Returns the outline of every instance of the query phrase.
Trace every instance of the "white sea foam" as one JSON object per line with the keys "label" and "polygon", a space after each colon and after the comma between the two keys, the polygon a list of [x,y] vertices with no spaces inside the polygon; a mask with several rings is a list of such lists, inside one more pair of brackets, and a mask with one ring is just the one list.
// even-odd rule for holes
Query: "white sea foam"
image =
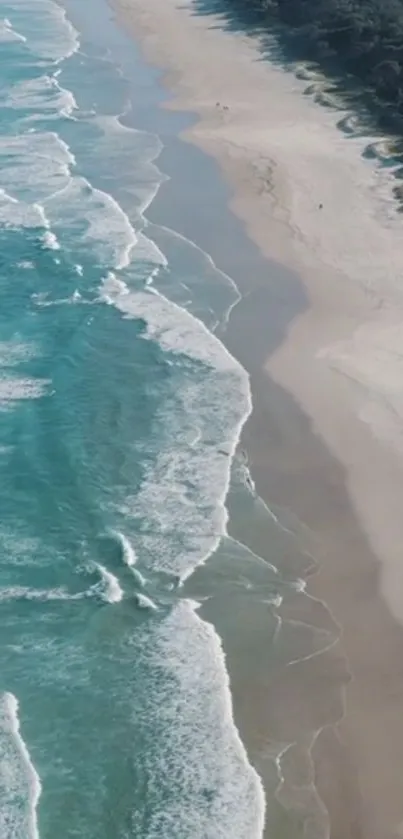
{"label": "white sea foam", "polygon": [[10,587],[0,587],[0,602],[5,602],[18,600],[22,600],[46,602],[56,600],[62,600],[77,599],[85,595],[80,593],[75,595],[70,595],[65,588],[61,587],[53,589],[33,589],[29,587],[19,586],[12,586]]}
{"label": "white sea foam", "polygon": [[34,268],[34,264],[32,261],[28,260],[23,260],[17,263],[16,262],[17,267],[22,269],[25,270],[30,270]]}
{"label": "white sea foam", "polygon": [[117,578],[102,565],[99,563],[94,563],[89,569],[92,573],[95,569],[99,577],[99,581],[95,583],[88,588],[74,593],[69,592],[68,589],[62,586],[51,589],[37,589],[21,585],[0,587],[0,602],[4,603],[14,601],[29,601],[43,603],[58,601],[77,601],[89,598],[94,598],[102,600],[112,604],[120,602],[123,596],[123,592]]}
{"label": "white sea foam", "polygon": [[37,204],[57,192],[64,189],[70,181],[70,167],[75,165],[75,159],[66,143],[54,132],[33,132],[14,136],[0,135],[0,187],[8,192],[11,197],[27,203]]}
{"label": "white sea foam", "polygon": [[117,531],[113,531],[112,534],[117,540],[121,547],[123,561],[131,571],[132,575],[136,582],[140,587],[144,587],[146,584],[146,580],[139,570],[135,567],[137,562],[137,557],[134,549],[128,538],[122,533]]}
{"label": "white sea foam", "polygon": [[96,567],[100,573],[101,579],[102,596],[109,603],[117,603],[121,601],[123,596],[123,592],[117,578],[102,565],[96,562]]}
{"label": "white sea foam", "polygon": [[[224,504],[228,488],[230,463],[242,425],[251,408],[247,374],[200,322],[152,290],[134,296],[119,278],[110,275],[102,290],[102,297],[130,316],[145,318],[149,335],[167,351],[186,356],[204,366],[201,386],[189,385],[167,409],[174,408],[172,438],[166,440],[153,469],[149,472],[134,505],[129,502],[130,511],[149,516],[150,530],[145,536],[148,552],[157,566],[179,571],[183,577],[210,554],[225,531],[226,513]],[[198,835],[211,839],[233,835],[238,839],[255,839],[262,834],[264,803],[260,782],[250,765],[233,723],[228,682],[219,641],[212,628],[200,621],[191,604],[182,604],[164,625],[157,654],[158,666],[170,668],[180,687],[163,705],[162,714],[168,744],[161,757],[161,768],[166,771],[181,754],[187,761],[178,768],[185,794],[185,808],[180,796],[160,812],[153,813],[148,838],[171,839],[180,823],[181,839]],[[17,198],[44,202],[44,240],[50,246],[57,232],[61,242],[66,229],[87,255],[89,244],[106,267],[124,268],[133,259],[152,263],[156,268],[167,263],[159,250],[142,233],[136,236],[128,216],[112,198],[80,178],[71,179],[72,155],[67,161],[51,155],[50,174],[42,169],[35,138],[28,150],[28,142],[15,165],[28,165],[33,147],[33,167],[15,187],[13,170],[5,185]],[[126,193],[136,198],[135,215],[141,215],[153,198],[161,179],[150,158],[147,178],[137,187],[138,173],[134,172]],[[110,603],[118,603],[124,595],[117,578],[100,564],[95,565],[102,579],[87,591],[71,597],[100,596]],[[120,534],[124,560],[141,586],[145,580],[136,568],[131,544]],[[137,593],[137,606],[153,611],[158,608],[152,599]],[[43,592],[25,594],[30,599],[47,599]],[[229,453],[225,460],[219,450],[224,440]],[[122,158],[116,152],[116,161],[122,170]],[[204,797],[204,808],[197,808],[197,801]],[[133,151],[127,130],[132,163]],[[70,597],[67,592],[60,591],[60,597]],[[171,635],[180,635],[171,645]],[[44,56],[48,49],[39,43]],[[194,789],[200,791],[195,803]],[[183,546],[176,540],[183,535]]]}
{"label": "white sea foam", "polygon": [[113,272],[109,272],[102,283],[100,290],[100,299],[109,305],[114,305],[122,311],[124,311],[122,302],[119,306],[117,301],[121,300],[121,297],[130,293],[127,284]]}
{"label": "white sea foam", "polygon": [[20,340],[16,335],[12,340],[6,341],[0,341],[0,368],[5,366],[9,367],[34,358],[38,353],[38,346],[33,342],[28,342]]}
{"label": "white sea foam", "polygon": [[[265,802],[261,781],[249,762],[233,720],[230,689],[221,642],[212,626],[202,621],[195,612],[196,604],[181,600],[153,632],[153,644],[141,643],[150,665],[162,676],[158,678],[158,713],[155,723],[155,734],[158,744],[158,759],[148,763],[148,783],[151,790],[165,788],[167,776],[178,792],[162,798],[163,806],[155,808],[149,817],[145,839],[170,839],[178,834],[179,824],[181,839],[200,837],[207,839],[261,839],[263,833]],[[163,692],[164,683],[168,688]]]}
{"label": "white sea foam", "polygon": [[13,408],[16,402],[21,400],[34,399],[40,398],[49,392],[50,380],[30,378],[21,376],[19,377],[9,375],[0,377],[0,410],[4,410]]}
{"label": "white sea foam", "polygon": [[51,250],[60,250],[60,244],[55,234],[51,230],[46,230],[42,237],[45,247]]}
{"label": "white sea foam", "polygon": [[43,213],[42,209],[39,205],[27,203],[23,201],[19,201],[8,194],[5,190],[0,188],[0,226],[19,228],[21,227],[40,228],[44,226]]}
{"label": "white sea foam", "polygon": [[52,112],[58,117],[61,115],[70,116],[77,107],[76,99],[71,91],[61,87],[56,76],[50,76],[46,74],[37,78],[21,81],[8,88],[1,95],[1,101],[4,106],[15,109],[22,109],[33,113],[38,119],[43,119],[43,113],[48,118]]}
{"label": "white sea foam", "polygon": [[21,585],[0,587],[0,602],[20,601],[19,600],[39,602],[66,601],[75,601],[95,597],[110,603],[115,603],[120,602],[123,596],[123,592],[116,577],[102,565],[98,563],[95,563],[89,570],[93,571],[94,567],[99,574],[100,580],[87,589],[73,593],[69,592],[65,587],[61,586],[57,588],[49,589],[37,589]]}
{"label": "white sea foam", "polygon": [[73,112],[78,109],[78,106],[72,91],[61,86],[58,81],[56,74],[52,78],[52,86],[58,93],[55,97],[61,115],[72,118]]}
{"label": "white sea foam", "polygon": [[20,534],[17,540],[14,527],[6,528],[3,522],[0,528],[0,545],[1,555],[7,558],[7,564],[24,567],[37,565],[37,561],[38,553],[41,553],[41,543],[40,539],[31,538]]}
{"label": "white sea foam", "polygon": [[[140,130],[123,124],[119,116],[111,115],[96,115],[93,121],[103,130],[103,136],[98,142],[101,155],[108,157],[109,162],[114,159],[117,166],[122,159],[122,155],[126,153],[128,158],[131,157],[131,172],[143,175],[144,169],[144,164],[153,163],[159,156],[163,148],[163,143],[158,135]],[[154,166],[153,173],[153,182],[160,182],[168,179],[166,175],[162,174],[158,168]],[[135,147],[136,154],[133,160],[133,147]]]}
{"label": "white sea foam", "polygon": [[141,537],[147,563],[180,575],[182,579],[189,574],[214,551],[225,532],[228,515],[225,505],[229,484],[231,463],[242,427],[251,410],[251,400],[248,375],[214,335],[198,320],[175,304],[150,291],[131,292],[110,274],[104,282],[100,295],[127,315],[145,319],[149,336],[157,340],[164,349],[202,364],[201,369],[195,367],[192,378],[177,388],[167,404],[163,403],[156,417],[158,446],[153,463],[147,470],[139,494],[127,499],[124,512],[144,521]]}
{"label": "white sea foam", "polygon": [[131,543],[127,537],[123,533],[119,532],[113,532],[121,546],[122,552],[122,558],[126,565],[131,568],[136,564],[137,558],[133,547]]}
{"label": "white sea foam", "polygon": [[79,46],[78,33],[68,19],[64,9],[52,0],[20,0],[13,4],[12,17],[13,27],[21,31],[26,42],[27,49],[37,57],[57,63],[68,57],[78,50]]}
{"label": "white sea foam", "polygon": [[145,587],[147,582],[145,578],[137,568],[133,567],[131,569],[132,575],[138,586],[143,587],[141,588]]}
{"label": "white sea foam", "polygon": [[40,778],[33,765],[26,745],[21,735],[18,714],[18,701],[12,693],[4,693],[0,698],[0,834],[3,839],[39,839],[37,816],[37,807],[41,792]]}
{"label": "white sea foam", "polygon": [[[102,196],[103,210],[98,205],[96,215],[93,208],[87,208],[91,218],[92,231],[88,231],[94,243],[98,243],[96,252],[101,254],[101,261],[105,263],[105,243],[113,238],[119,245],[119,254],[114,260],[109,258],[110,267],[125,268],[132,260],[135,264],[136,280],[140,279],[141,263],[144,263],[145,279],[149,279],[160,267],[167,265],[167,260],[156,244],[142,234],[141,229],[145,225],[144,212],[155,196],[161,183],[165,178],[154,163],[162,148],[161,142],[157,135],[124,126],[116,116],[95,116],[91,121],[101,132],[96,142],[96,158],[91,145],[81,150],[80,158],[91,181],[92,175],[104,177],[109,180],[113,177],[118,190],[118,204],[112,197],[98,191],[98,196]],[[112,226],[106,233],[107,215]],[[82,212],[84,219],[88,219],[84,206]],[[94,234],[97,229],[102,231],[102,235]],[[99,242],[104,243],[101,251]]]}
{"label": "white sea foam", "polygon": [[[96,163],[97,171],[113,174],[118,184],[122,181],[122,172],[124,189],[119,197],[119,201],[133,224],[137,223],[153,200],[161,184],[167,178],[158,168],[154,162],[158,157],[163,147],[158,135],[142,131],[123,125],[118,116],[97,116],[91,121],[101,129],[102,134],[97,141],[97,150]],[[93,161],[89,158],[87,164],[92,167]]]}
{"label": "white sea foam", "polygon": [[[137,232],[137,240],[133,252],[133,258],[137,263],[141,261],[155,267],[157,269],[168,266],[168,262],[165,256],[155,243],[142,232]],[[153,269],[148,276],[148,283],[151,282],[155,272]]]}
{"label": "white sea foam", "polygon": [[159,608],[152,599],[144,594],[136,593],[135,598],[137,604],[139,608],[147,610],[155,611]]}
{"label": "white sea foam", "polygon": [[[45,247],[52,250],[60,250],[60,245],[56,236],[50,229],[50,223],[46,216],[43,206],[36,203],[30,204],[24,201],[20,201],[8,194],[4,189],[0,189],[0,226],[17,229],[22,227],[44,229],[42,236],[42,241]],[[33,268],[33,263],[29,261],[23,261],[19,263],[19,267],[28,268]]]}
{"label": "white sea foam", "polygon": [[[160,139],[157,135],[127,127],[115,116],[97,116],[92,121],[103,132],[97,141],[96,174],[102,173],[109,178],[113,175],[119,191],[119,203],[125,212],[127,220],[136,229],[135,240],[129,255],[134,264],[137,283],[141,278],[141,267],[145,272],[145,281],[150,281],[160,268],[167,265],[166,257],[154,242],[142,233],[141,229],[145,224],[144,213],[154,198],[161,184],[166,178],[157,167],[154,162],[159,155],[163,147]],[[87,169],[92,173],[94,164],[94,157],[91,149],[86,162]]]}
{"label": "white sea foam", "polygon": [[[226,288],[228,298],[220,309],[219,323],[224,324],[228,323],[232,311],[242,298],[238,288],[234,280],[226,273],[217,266],[211,256],[190,239],[166,226],[159,225],[159,230],[161,230],[171,238],[184,244],[194,252],[203,260],[207,267],[208,271],[212,271],[214,281],[208,286],[208,296],[210,301],[213,296],[214,292],[222,297],[223,287]],[[190,305],[183,303],[179,299],[179,304],[184,306],[187,310],[192,312],[195,304],[199,307],[199,300],[194,299],[194,284],[188,279],[186,284],[181,284],[185,292],[191,295]],[[196,290],[201,286],[203,290],[203,301],[206,296],[206,285],[204,276],[203,283],[200,283],[200,273],[197,271],[197,279]],[[175,291],[177,294],[177,281],[175,284]],[[166,283],[166,277],[164,274],[164,280]]]}
{"label": "white sea foam", "polygon": [[13,29],[11,22],[7,18],[3,18],[5,19],[0,20],[0,42],[4,43],[16,41],[25,42],[26,38],[20,33]]}
{"label": "white sea foam", "polygon": [[241,392],[250,399],[248,379],[247,373],[228,351],[218,338],[214,336],[200,320],[175,303],[165,297],[152,286],[137,292],[132,292],[111,271],[104,279],[100,292],[101,299],[107,298],[119,309],[127,315],[146,320],[148,337],[157,341],[164,350],[188,356],[220,371],[236,371],[242,380]]}
{"label": "white sea foam", "polygon": [[75,253],[87,255],[89,244],[93,249],[98,260],[106,266],[122,269],[129,264],[132,250],[137,241],[135,233],[127,216],[114,199],[106,193],[92,187],[85,178],[75,177],[67,182],[64,188],[53,195],[45,202],[46,213],[52,224],[52,229],[65,230],[74,238]]}
{"label": "white sea foam", "polygon": [[65,305],[92,305],[93,301],[84,299],[77,288],[70,296],[63,298],[49,299],[48,293],[35,293],[30,297],[36,306],[44,308]]}

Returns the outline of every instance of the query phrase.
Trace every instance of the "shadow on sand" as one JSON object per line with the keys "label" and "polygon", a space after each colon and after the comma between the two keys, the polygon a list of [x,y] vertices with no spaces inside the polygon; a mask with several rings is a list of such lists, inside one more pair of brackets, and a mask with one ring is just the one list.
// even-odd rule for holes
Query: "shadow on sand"
{"label": "shadow on sand", "polygon": [[[247,6],[239,0],[193,0],[192,6],[194,15],[212,18],[211,27],[244,34],[255,41],[262,61],[268,61],[308,83],[304,95],[311,96],[321,106],[341,112],[337,127],[348,137],[368,137],[369,143],[362,155],[378,160],[379,164],[392,170],[391,174],[399,183],[393,191],[399,206],[399,211],[403,211],[403,122],[401,117],[394,113],[392,107],[376,99],[374,92],[363,86],[359,79],[343,71],[336,59],[327,57],[312,62],[312,52],[307,42],[301,35],[258,10]],[[379,154],[377,141],[380,141]]]}

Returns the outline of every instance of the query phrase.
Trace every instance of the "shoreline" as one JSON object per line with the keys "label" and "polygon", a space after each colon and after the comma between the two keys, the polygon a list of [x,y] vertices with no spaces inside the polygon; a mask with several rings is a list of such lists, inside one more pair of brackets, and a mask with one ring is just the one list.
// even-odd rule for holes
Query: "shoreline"
{"label": "shoreline", "polygon": [[[383,404],[367,405],[372,379],[363,365],[369,349],[376,367],[376,355],[383,336],[400,323],[394,307],[401,295],[390,280],[382,297],[375,270],[367,287],[352,284],[343,264],[334,264],[334,251],[328,249],[322,261],[323,229],[313,257],[307,256],[304,236],[292,223],[289,206],[301,196],[290,189],[283,164],[261,155],[261,136],[267,115],[251,131],[246,119],[254,110],[243,102],[234,118],[215,106],[211,94],[211,77],[220,91],[217,100],[228,97],[230,114],[237,108],[236,81],[217,73],[217,54],[213,57],[205,80],[202,61],[189,82],[184,83],[184,74],[198,63],[193,54],[199,45],[191,39],[196,30],[200,45],[208,36],[223,44],[223,30],[208,30],[209,22],[190,19],[186,10],[166,7],[172,18],[170,29],[159,0],[148,6],[149,35],[145,35],[140,0],[127,0],[113,5],[136,11],[136,21],[125,20],[126,27],[143,36],[145,55],[156,64],[169,69],[165,84],[180,96],[168,108],[198,112],[201,121],[185,132],[185,138],[216,158],[236,191],[230,206],[245,223],[249,234],[264,254],[300,269],[309,294],[311,308],[293,321],[288,337],[264,364],[271,377],[290,392],[311,420],[292,419],[284,393],[279,400],[284,402],[273,422],[265,372],[254,370],[254,410],[243,434],[258,492],[262,497],[291,511],[321,539],[320,573],[310,578],[309,593],[327,602],[343,630],[343,641],[353,676],[347,695],[347,715],[340,726],[324,726],[314,748],[320,792],[331,814],[332,839],[364,836],[378,839],[400,835],[402,816],[398,781],[401,746],[398,735],[402,679],[395,666],[403,650],[403,633],[390,614],[402,621],[403,603],[396,586],[400,527],[397,504],[403,483],[401,466],[395,454],[400,429],[388,431]],[[256,47],[233,33],[227,37],[229,65],[248,64]],[[233,313],[232,330],[251,324],[241,306]],[[346,486],[360,521],[377,554],[369,548],[346,497]],[[278,433],[283,417],[289,424],[279,444]],[[377,592],[382,568],[381,588],[389,609]],[[325,287],[319,281],[323,269],[328,273]],[[345,672],[338,674],[338,684],[348,682]],[[166,53],[161,55],[160,31],[163,35]],[[185,20],[187,29],[180,36],[177,31]],[[278,405],[280,391],[271,385]],[[174,50],[179,38],[185,49]],[[386,294],[395,294],[391,306]],[[361,419],[364,408],[371,416]],[[273,446],[266,448],[272,432]],[[268,418],[274,428],[266,431]],[[323,227],[330,224],[324,213]]]}

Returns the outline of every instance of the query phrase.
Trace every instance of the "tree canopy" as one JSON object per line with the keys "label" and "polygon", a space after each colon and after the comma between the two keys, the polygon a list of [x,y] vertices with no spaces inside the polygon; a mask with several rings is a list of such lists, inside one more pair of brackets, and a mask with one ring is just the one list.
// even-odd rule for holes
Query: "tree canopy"
{"label": "tree canopy", "polygon": [[385,115],[389,115],[391,121],[403,128],[403,0],[226,0],[227,8],[237,9],[238,14],[252,14],[262,24],[272,28],[274,24],[283,24],[283,28],[288,33],[289,43],[298,53],[300,57],[318,62],[325,69],[347,73],[361,85]]}

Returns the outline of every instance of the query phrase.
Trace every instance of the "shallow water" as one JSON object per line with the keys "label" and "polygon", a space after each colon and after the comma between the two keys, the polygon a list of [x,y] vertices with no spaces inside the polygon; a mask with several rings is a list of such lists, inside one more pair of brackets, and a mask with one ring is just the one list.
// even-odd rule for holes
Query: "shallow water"
{"label": "shallow water", "polygon": [[[278,572],[280,525],[256,497],[245,463],[235,453],[241,429],[252,408],[248,374],[218,340],[240,295],[234,283],[200,248],[164,226],[152,242],[144,215],[164,178],[157,165],[162,145],[159,136],[135,127],[136,109],[158,102],[159,92],[153,75],[134,57],[137,87],[106,43],[119,46],[119,31],[100,25],[97,42],[89,41],[85,10],[71,2],[74,26],[53,0],[12,0],[1,3],[2,80],[0,134],[0,363],[0,460],[1,464],[0,595],[2,642],[0,649],[0,835],[6,839],[59,837],[216,839],[229,836],[245,839],[262,836],[264,803],[261,781],[249,761],[233,720],[229,684],[220,640],[213,626],[198,615],[199,603],[228,584],[258,590],[271,626],[276,628],[275,608],[289,583]],[[192,572],[208,560],[214,570],[198,600],[190,599]],[[274,536],[269,555],[260,553],[258,515]],[[226,500],[229,488],[235,523],[228,537]],[[243,546],[242,532],[250,528],[257,550]],[[109,21],[103,5],[96,11]]]}

